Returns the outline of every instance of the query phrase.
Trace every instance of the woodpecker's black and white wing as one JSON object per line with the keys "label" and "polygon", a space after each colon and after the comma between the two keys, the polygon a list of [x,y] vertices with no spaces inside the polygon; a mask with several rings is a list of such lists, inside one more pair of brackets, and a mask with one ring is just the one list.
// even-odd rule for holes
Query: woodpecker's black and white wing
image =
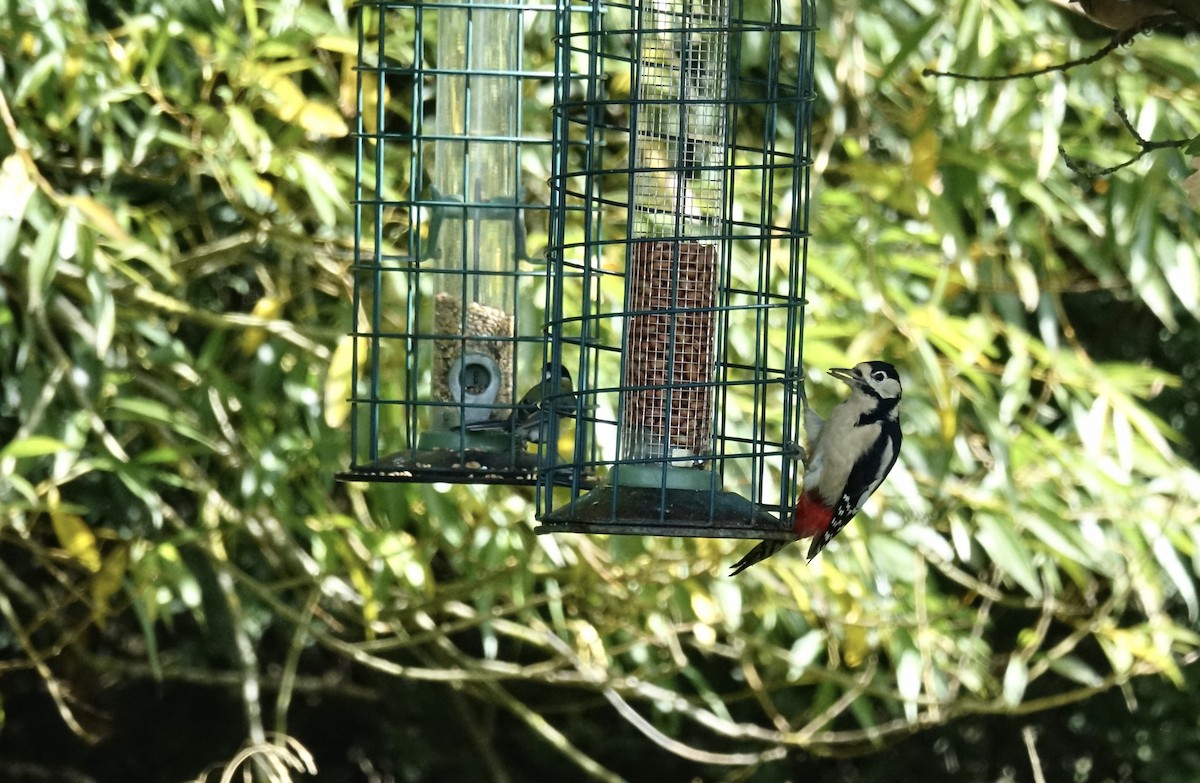
{"label": "woodpecker's black and white wing", "polygon": [[830,523],[824,532],[813,538],[807,556],[810,561],[851,521],[874,491],[880,486],[898,459],[902,438],[899,422],[892,410],[883,416],[876,423],[880,429],[879,434],[867,451],[862,454],[851,469],[848,479],[839,497]]}

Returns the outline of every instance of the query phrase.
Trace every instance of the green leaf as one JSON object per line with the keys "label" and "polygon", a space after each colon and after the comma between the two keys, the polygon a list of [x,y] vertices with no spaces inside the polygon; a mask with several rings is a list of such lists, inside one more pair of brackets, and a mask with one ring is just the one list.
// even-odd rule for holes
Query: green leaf
{"label": "green leaf", "polygon": [[788,679],[794,681],[803,676],[807,670],[816,660],[825,646],[825,634],[818,630],[812,630],[800,637],[792,644],[787,656],[788,666]]}
{"label": "green leaf", "polygon": [[1154,535],[1151,544],[1155,556],[1187,606],[1189,619],[1194,623],[1200,615],[1200,606],[1197,599],[1196,583],[1194,576],[1187,571],[1176,550],[1166,535],[1161,533]]}
{"label": "green leaf", "polygon": [[944,21],[942,16],[936,13],[925,15],[921,23],[900,38],[900,47],[876,81],[880,84],[888,82],[895,71],[907,62],[912,53],[925,41],[933,28]]}
{"label": "green leaf", "polygon": [[37,188],[28,171],[22,157],[14,153],[8,156],[0,166],[0,193],[6,194],[0,201],[0,259],[7,259],[17,243],[27,207]]}
{"label": "green leaf", "polygon": [[90,572],[95,573],[100,571],[102,563],[95,535],[87,524],[80,516],[59,510],[52,510],[50,516],[55,534],[62,548]]}
{"label": "green leaf", "polygon": [[1039,599],[1043,597],[1042,585],[1036,574],[1032,561],[1030,552],[1019,538],[1010,524],[1006,524],[985,513],[978,518],[979,529],[975,537],[993,562],[1016,581],[1033,597]]}
{"label": "green leaf", "polygon": [[65,451],[71,448],[63,441],[48,436],[35,435],[12,441],[0,451],[0,456],[20,459],[21,458],[40,457]]}
{"label": "green leaf", "polygon": [[1096,687],[1102,683],[1102,679],[1093,668],[1079,658],[1073,655],[1050,657],[1049,666],[1051,670],[1073,681],[1089,687]]}
{"label": "green leaf", "polygon": [[338,186],[326,164],[309,153],[298,153],[295,158],[299,171],[301,182],[309,196],[312,204],[324,224],[332,226],[337,222],[338,214],[346,211],[346,205],[342,197]]}
{"label": "green leaf", "polygon": [[911,723],[916,721],[918,716],[918,707],[917,700],[922,690],[921,673],[922,665],[920,653],[912,648],[907,648],[901,654],[896,667],[896,678],[898,691],[903,700],[906,719]]}
{"label": "green leaf", "polygon": [[1008,705],[1014,707],[1020,704],[1027,688],[1029,671],[1026,662],[1021,656],[1013,655],[1009,660],[1003,679],[1003,700]]}

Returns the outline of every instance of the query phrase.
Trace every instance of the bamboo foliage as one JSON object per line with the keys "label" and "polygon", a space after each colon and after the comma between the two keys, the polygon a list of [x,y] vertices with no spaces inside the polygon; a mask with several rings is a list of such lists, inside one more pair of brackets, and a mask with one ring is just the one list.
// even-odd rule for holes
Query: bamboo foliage
{"label": "bamboo foliage", "polygon": [[[1110,109],[1117,93],[1146,137],[1194,137],[1200,127],[1193,41],[1156,35],[1066,77],[984,83],[921,76],[924,67],[992,75],[1087,52],[1050,3],[1018,7],[956,0],[932,17],[908,3],[838,4],[823,20],[806,382],[815,407],[829,409],[839,393],[821,370],[880,355],[903,367],[905,448],[894,474],[861,516],[810,566],[788,552],[727,580],[734,543],[532,536],[532,498],[514,489],[335,485],[349,446],[335,389],[346,389],[349,286],[355,43],[336,4],[122,5],[90,18],[80,0],[47,0],[6,12],[13,28],[3,48],[0,254],[0,641],[20,654],[0,667],[34,667],[70,728],[87,737],[57,661],[68,648],[94,670],[116,675],[238,683],[252,746],[287,746],[289,695],[330,687],[312,661],[397,682],[438,683],[517,720],[540,747],[597,780],[633,775],[629,760],[561,714],[562,694],[627,735],[694,762],[746,770],[803,750],[847,754],[972,714],[1024,715],[1087,697],[1147,674],[1178,682],[1198,651],[1200,495],[1179,372],[1195,373],[1195,359],[1171,364],[1172,346],[1197,335],[1200,222],[1185,193],[1186,155],[1170,149],[1101,180],[1071,172],[1058,150],[1105,167],[1137,151]],[[165,631],[194,618],[236,664],[232,673],[191,663],[203,641]],[[277,658],[263,639],[276,633],[310,654]],[[388,93],[387,122],[412,122],[405,96]]]}

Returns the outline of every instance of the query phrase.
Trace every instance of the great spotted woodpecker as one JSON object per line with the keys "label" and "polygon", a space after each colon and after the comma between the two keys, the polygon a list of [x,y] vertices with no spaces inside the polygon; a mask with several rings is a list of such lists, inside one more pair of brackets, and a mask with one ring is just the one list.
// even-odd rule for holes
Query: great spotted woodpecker
{"label": "great spotted woodpecker", "polygon": [[[852,369],[834,368],[828,373],[851,386],[851,395],[833,409],[826,422],[804,401],[804,425],[811,449],[803,482],[803,491],[794,511],[793,524],[796,540],[813,537],[807,556],[809,562],[832,540],[859,511],[866,500],[882,483],[897,460],[902,439],[897,410],[903,390],[895,366],[883,361],[861,362]],[[731,576],[774,554],[792,542],[768,540],[761,542],[733,566]]]}
{"label": "great spotted woodpecker", "polygon": [[[474,432],[478,431],[499,430],[511,433],[517,441],[537,443],[541,441],[543,427],[548,424],[551,413],[549,406],[553,380],[553,365],[548,363],[544,366],[541,381],[525,393],[506,419],[493,419],[467,424],[463,429]],[[576,401],[571,376],[566,367],[559,365],[559,396],[553,399],[554,411],[560,416],[574,415]]]}

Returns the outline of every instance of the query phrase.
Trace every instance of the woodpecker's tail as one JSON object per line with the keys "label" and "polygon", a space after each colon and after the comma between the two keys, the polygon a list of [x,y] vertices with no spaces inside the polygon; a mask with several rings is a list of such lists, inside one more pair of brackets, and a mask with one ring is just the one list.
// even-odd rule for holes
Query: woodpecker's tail
{"label": "woodpecker's tail", "polygon": [[764,540],[747,553],[744,557],[732,566],[730,576],[735,576],[750,566],[773,555],[792,542],[784,540]]}
{"label": "woodpecker's tail", "polygon": [[[821,536],[828,529],[833,516],[833,510],[827,507],[816,490],[810,490],[802,495],[794,511],[794,529],[797,539],[815,536],[819,541]],[[785,540],[763,540],[733,566],[729,576],[734,576],[750,566],[775,554],[792,542]]]}

